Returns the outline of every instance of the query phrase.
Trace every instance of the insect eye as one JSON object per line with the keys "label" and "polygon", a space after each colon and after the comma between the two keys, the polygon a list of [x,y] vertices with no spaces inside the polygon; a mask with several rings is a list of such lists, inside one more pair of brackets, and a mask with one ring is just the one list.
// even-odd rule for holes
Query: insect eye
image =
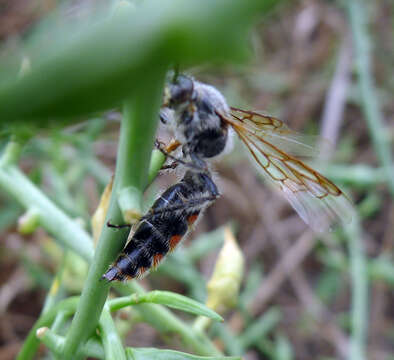
{"label": "insect eye", "polygon": [[177,105],[185,102],[191,99],[194,90],[193,81],[191,78],[182,75],[177,78],[176,82],[170,85],[170,90],[171,104],[173,105]]}

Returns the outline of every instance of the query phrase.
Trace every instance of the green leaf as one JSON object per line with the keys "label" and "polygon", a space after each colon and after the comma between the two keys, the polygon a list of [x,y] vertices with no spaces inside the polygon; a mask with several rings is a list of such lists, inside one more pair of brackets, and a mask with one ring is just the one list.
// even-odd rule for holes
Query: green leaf
{"label": "green leaf", "polygon": [[[57,25],[45,31],[51,41],[41,41],[32,46],[25,45],[20,52],[26,54],[32,67],[22,75],[18,75],[4,64],[0,64],[0,118],[8,121],[25,122],[28,118],[43,126],[47,126],[51,119],[75,117],[109,109],[119,105],[128,96],[139,91],[140,85],[146,82],[146,75],[159,68],[163,69],[172,64],[180,64],[184,67],[208,61],[224,62],[244,60],[248,54],[247,32],[255,19],[274,4],[275,0],[250,0],[246,3],[242,0],[206,0],[194,1],[172,0],[148,0],[134,9],[115,12],[110,18],[108,15],[93,19],[83,28]],[[11,63],[16,64],[22,63],[20,57],[16,56]]]}
{"label": "green leaf", "polygon": [[130,296],[118,298],[110,301],[109,305],[112,311],[131,305],[135,305],[143,303],[151,303],[165,305],[169,307],[197,315],[205,316],[216,321],[223,321],[223,318],[218,314],[203,304],[200,303],[185,296],[166,291],[152,291],[142,295],[134,294]]}
{"label": "green leaf", "polygon": [[146,294],[147,300],[149,302],[166,305],[166,306],[187,312],[197,315],[200,315],[208,317],[216,321],[223,321],[223,318],[218,314],[203,304],[200,303],[185,296],[171,292],[165,291],[153,291]]}
{"label": "green leaf", "polygon": [[126,353],[128,360],[188,360],[186,359],[195,360],[241,360],[241,357],[228,356],[198,356],[185,353],[177,351],[169,350],[162,350],[151,348],[137,348],[139,349],[131,348],[127,348]]}

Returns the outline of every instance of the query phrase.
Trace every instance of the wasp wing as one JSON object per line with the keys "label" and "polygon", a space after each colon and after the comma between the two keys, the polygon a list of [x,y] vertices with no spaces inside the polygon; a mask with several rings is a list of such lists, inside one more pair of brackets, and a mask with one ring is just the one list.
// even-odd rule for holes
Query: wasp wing
{"label": "wasp wing", "polygon": [[263,175],[279,188],[290,203],[303,220],[314,230],[320,232],[327,230],[337,223],[347,223],[351,220],[353,209],[351,202],[343,192],[334,184],[318,172],[283,150],[269,140],[280,138],[283,143],[290,144],[290,149],[308,149],[310,145],[304,145],[293,136],[293,132],[279,119],[253,112],[232,108],[232,118],[220,115],[224,120],[232,126],[246,146],[262,171]]}
{"label": "wasp wing", "polygon": [[[320,139],[316,136],[307,135],[298,133],[292,130],[282,121],[269,115],[266,115],[251,111],[247,111],[232,107],[231,108],[231,115],[250,131],[262,136],[272,144],[289,154],[299,157],[314,157],[318,155],[319,151],[317,144],[322,142],[322,139]],[[325,139],[324,142],[328,142]]]}

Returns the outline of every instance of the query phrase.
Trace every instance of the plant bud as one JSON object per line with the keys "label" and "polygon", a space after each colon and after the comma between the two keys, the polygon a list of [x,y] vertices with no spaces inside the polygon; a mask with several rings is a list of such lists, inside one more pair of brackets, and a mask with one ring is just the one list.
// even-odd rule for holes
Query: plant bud
{"label": "plant bud", "polygon": [[207,285],[208,295],[206,305],[219,313],[223,313],[228,309],[234,307],[237,302],[244,269],[244,257],[232,233],[229,228],[226,228],[224,235],[225,237],[223,246],[216,262],[212,277]]}
{"label": "plant bud", "polygon": [[95,212],[92,217],[92,230],[94,242],[96,245],[100,235],[105,221],[106,215],[109,205],[112,190],[113,182],[113,176],[110,181],[105,188],[101,197],[100,202]]}
{"label": "plant bud", "polygon": [[24,235],[30,234],[34,232],[40,224],[39,223],[40,220],[38,211],[34,209],[30,209],[18,219],[18,232]]}

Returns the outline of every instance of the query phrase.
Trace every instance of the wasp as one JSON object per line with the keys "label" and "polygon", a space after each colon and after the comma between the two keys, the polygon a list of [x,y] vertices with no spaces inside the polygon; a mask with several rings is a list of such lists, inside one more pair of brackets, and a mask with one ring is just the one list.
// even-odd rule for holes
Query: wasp
{"label": "wasp", "polygon": [[[243,110],[229,106],[224,97],[215,87],[202,83],[184,75],[180,75],[166,86],[160,117],[161,122],[172,130],[175,140],[168,148],[159,147],[176,165],[180,164],[187,170],[182,180],[165,191],[141,220],[134,234],[116,261],[103,276],[108,280],[120,280],[138,277],[144,274],[151,268],[157,266],[166,254],[175,248],[204,210],[220,196],[218,189],[212,178],[210,166],[212,159],[226,152],[231,146],[231,136],[235,132],[249,151],[261,174],[278,188],[307,225],[319,232],[325,231],[337,223],[348,223],[352,216],[353,208],[350,200],[335,184],[299,159],[298,155],[310,155],[313,147],[303,142],[304,138],[291,130],[280,120],[274,117],[256,112]],[[180,147],[180,156],[176,157],[171,154]]]}
{"label": "wasp", "polygon": [[125,280],[144,276],[151,268],[155,268],[168,253],[173,251],[178,244],[191,228],[198,218],[200,213],[206,209],[219,195],[217,187],[208,174],[191,171],[187,171],[181,181],[168,188],[155,202],[146,215],[141,218],[137,228],[132,237],[123,250],[116,261],[103,277],[108,280]]}

